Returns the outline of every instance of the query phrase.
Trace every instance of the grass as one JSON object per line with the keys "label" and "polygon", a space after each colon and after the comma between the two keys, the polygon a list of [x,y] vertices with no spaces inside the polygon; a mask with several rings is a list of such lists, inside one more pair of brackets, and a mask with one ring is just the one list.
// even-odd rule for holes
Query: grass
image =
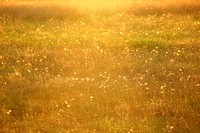
{"label": "grass", "polygon": [[[17,6],[15,1],[0,6],[0,15],[0,117],[0,132],[48,132],[52,133],[57,132],[120,132],[134,133],[143,132],[200,132],[200,93],[199,89],[200,83],[200,59],[199,32],[200,26],[199,11],[188,11],[183,8],[180,9],[180,13],[169,10],[169,6],[162,7],[162,4],[154,3],[156,13],[147,13],[144,3],[140,8],[141,1],[138,1],[138,10],[131,13],[127,10],[116,8],[120,10],[109,9],[112,12],[105,12],[105,7],[99,5],[99,9],[94,11],[93,7],[85,5],[79,9],[75,8],[72,3],[64,6],[69,8],[62,9],[59,5],[52,2],[49,4],[38,4],[38,2],[30,2],[35,5],[34,8],[26,4]],[[43,15],[37,16],[39,9],[42,9]],[[160,12],[157,7],[164,9],[164,12]],[[143,2],[148,5],[147,0]],[[191,2],[195,6],[199,5]],[[175,3],[172,7],[179,4]]]}

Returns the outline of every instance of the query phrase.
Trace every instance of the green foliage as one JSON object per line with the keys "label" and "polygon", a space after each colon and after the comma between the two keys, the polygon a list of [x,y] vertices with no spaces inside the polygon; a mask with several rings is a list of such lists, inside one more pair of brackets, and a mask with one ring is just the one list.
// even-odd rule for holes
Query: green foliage
{"label": "green foliage", "polygon": [[140,39],[132,41],[134,42],[129,42],[135,47],[139,47],[137,48],[145,47],[149,49],[162,48],[166,48],[167,47],[164,41],[157,39],[142,38]]}

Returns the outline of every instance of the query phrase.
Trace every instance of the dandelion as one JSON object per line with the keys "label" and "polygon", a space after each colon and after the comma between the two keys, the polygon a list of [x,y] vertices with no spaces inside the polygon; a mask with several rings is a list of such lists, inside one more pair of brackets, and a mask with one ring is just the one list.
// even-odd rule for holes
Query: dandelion
{"label": "dandelion", "polygon": [[134,132],[133,129],[130,129],[128,133],[133,133]]}
{"label": "dandelion", "polygon": [[103,49],[100,49],[100,53],[103,53]]}
{"label": "dandelion", "polygon": [[67,101],[63,101],[65,102],[63,103],[67,105],[69,103]]}
{"label": "dandelion", "polygon": [[71,98],[70,102],[71,101],[74,101],[75,99],[76,98]]}
{"label": "dandelion", "polygon": [[8,116],[12,111],[13,110],[8,110],[7,112]]}
{"label": "dandelion", "polygon": [[64,110],[63,109],[59,109],[59,112],[64,112]]}
{"label": "dandelion", "polygon": [[149,90],[151,88],[147,87],[146,86],[146,90]]}
{"label": "dandelion", "polygon": [[127,81],[128,80],[126,76],[123,76],[123,80]]}
{"label": "dandelion", "polygon": [[164,85],[160,87],[161,90],[165,90],[163,89],[167,86],[165,85]]}
{"label": "dandelion", "polygon": [[195,86],[199,87],[200,85],[200,84],[196,84]]}
{"label": "dandelion", "polygon": [[19,72],[17,71],[15,71],[15,75],[18,76],[19,74]]}
{"label": "dandelion", "polygon": [[90,101],[93,101],[94,97],[92,96],[90,96]]}
{"label": "dandelion", "polygon": [[173,129],[175,127],[171,126],[170,125],[170,129]]}
{"label": "dandelion", "polygon": [[90,79],[87,77],[86,76],[86,80],[88,83]]}

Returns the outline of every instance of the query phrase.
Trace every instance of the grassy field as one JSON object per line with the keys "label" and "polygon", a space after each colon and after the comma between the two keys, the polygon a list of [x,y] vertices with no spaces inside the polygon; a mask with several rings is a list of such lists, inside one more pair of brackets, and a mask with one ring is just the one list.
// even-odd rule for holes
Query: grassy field
{"label": "grassy field", "polygon": [[77,133],[81,132],[86,133],[157,133],[165,132],[186,133],[196,133],[200,132],[200,29],[200,1],[194,0],[171,2],[173,1],[145,0],[129,1],[125,2],[121,0],[112,0],[93,2],[90,0],[69,0],[68,2],[60,1],[23,1],[11,0],[9,1],[0,1],[0,133]]}

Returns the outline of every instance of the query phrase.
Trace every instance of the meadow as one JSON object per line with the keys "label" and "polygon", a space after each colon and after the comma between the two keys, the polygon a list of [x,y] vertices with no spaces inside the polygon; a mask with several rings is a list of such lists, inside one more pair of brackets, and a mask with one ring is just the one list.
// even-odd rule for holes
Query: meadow
{"label": "meadow", "polygon": [[175,2],[168,0],[143,0],[129,1],[125,2],[121,0],[102,0],[95,2],[90,0],[46,1],[25,1],[9,0],[0,2],[0,133],[103,133],[159,133],[163,132],[170,133],[196,133],[200,132],[200,31],[200,1],[196,0],[177,1]]}

